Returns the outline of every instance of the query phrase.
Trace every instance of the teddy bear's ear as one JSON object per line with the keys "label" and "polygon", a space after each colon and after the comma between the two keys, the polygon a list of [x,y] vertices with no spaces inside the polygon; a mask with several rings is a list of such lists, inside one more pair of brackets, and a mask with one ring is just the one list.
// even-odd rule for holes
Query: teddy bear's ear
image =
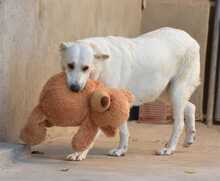
{"label": "teddy bear's ear", "polygon": [[96,91],[95,91],[91,97],[90,102],[91,107],[93,111],[102,112],[106,111],[110,106],[110,96],[106,91],[98,90]]}
{"label": "teddy bear's ear", "polygon": [[128,101],[131,105],[132,104],[135,98],[134,96],[130,91],[126,90],[123,89],[122,91],[128,99]]}

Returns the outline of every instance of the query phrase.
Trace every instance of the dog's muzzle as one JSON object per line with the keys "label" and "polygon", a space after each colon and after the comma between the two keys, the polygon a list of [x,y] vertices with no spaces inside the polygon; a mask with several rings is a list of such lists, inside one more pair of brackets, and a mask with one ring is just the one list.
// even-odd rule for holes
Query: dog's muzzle
{"label": "dog's muzzle", "polygon": [[80,85],[76,84],[71,84],[70,86],[70,90],[74,92],[79,92],[81,89]]}

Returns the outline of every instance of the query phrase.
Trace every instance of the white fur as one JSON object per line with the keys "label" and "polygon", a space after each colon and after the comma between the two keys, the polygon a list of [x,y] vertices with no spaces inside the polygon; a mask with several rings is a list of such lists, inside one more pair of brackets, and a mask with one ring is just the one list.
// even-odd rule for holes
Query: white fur
{"label": "white fur", "polygon": [[[172,104],[173,110],[174,124],[172,134],[168,144],[157,153],[161,155],[170,155],[175,151],[178,140],[184,126],[184,114],[186,118],[187,134],[185,143],[189,145],[193,142],[195,134],[195,106],[189,102],[189,99],[195,89],[199,84],[200,64],[199,44],[189,35],[183,31],[171,28],[162,28],[157,30],[132,39],[121,37],[113,37],[115,36],[90,38],[70,43],[63,43],[61,47],[62,51],[62,64],[66,72],[69,86],[73,83],[78,83],[82,89],[87,82],[88,78],[97,79],[103,82],[108,86],[118,88],[125,88],[131,91],[135,96],[135,100],[134,105],[141,105],[142,103],[151,102],[161,97],[161,95],[168,95],[168,99]],[[120,133],[121,140],[118,147],[109,152],[111,155],[120,156],[126,153],[128,146],[128,133],[127,124],[121,126]],[[66,64],[74,62],[75,66],[75,70],[69,70]],[[83,73],[81,67],[85,65],[89,65],[89,70]],[[109,55],[109,58],[96,58],[104,56],[94,56],[96,55]]]}

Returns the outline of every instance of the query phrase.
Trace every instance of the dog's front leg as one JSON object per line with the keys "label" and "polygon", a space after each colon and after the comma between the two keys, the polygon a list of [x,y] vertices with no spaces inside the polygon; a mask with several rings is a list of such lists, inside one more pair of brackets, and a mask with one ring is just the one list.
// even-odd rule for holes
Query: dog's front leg
{"label": "dog's front leg", "polygon": [[99,133],[99,128],[94,124],[90,121],[88,120],[83,122],[75,136],[73,137],[72,142],[72,146],[74,150],[76,150],[75,152],[67,156],[67,160],[80,161],[85,159],[90,149],[93,147],[95,139],[96,139]]}
{"label": "dog's front leg", "polygon": [[93,141],[86,150],[82,151],[76,151],[71,154],[67,155],[66,159],[69,161],[80,161],[86,159],[87,155],[90,150],[94,145],[96,139],[96,137],[97,139],[100,134],[100,130],[99,130]]}
{"label": "dog's front leg", "polygon": [[120,126],[120,141],[118,147],[115,148],[109,151],[109,155],[112,156],[124,156],[128,149],[129,136],[129,132],[127,122],[124,123],[124,124]]}

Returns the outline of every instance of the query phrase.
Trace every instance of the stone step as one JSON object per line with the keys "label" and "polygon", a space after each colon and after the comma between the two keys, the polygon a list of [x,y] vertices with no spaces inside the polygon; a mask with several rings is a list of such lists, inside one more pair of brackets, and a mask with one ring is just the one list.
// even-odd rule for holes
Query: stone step
{"label": "stone step", "polygon": [[0,145],[0,168],[11,165],[17,161],[21,158],[27,156],[28,151],[28,147],[26,145],[18,144],[14,144],[1,142]]}

